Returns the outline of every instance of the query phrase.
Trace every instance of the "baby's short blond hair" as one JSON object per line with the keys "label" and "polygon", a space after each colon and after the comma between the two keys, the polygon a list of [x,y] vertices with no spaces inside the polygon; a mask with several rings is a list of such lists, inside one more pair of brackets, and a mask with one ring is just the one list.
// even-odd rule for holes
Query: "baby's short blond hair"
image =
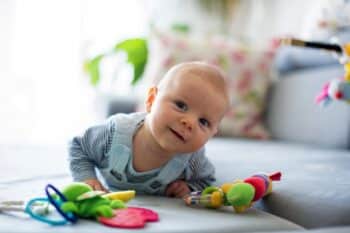
{"label": "baby's short blond hair", "polygon": [[189,73],[197,75],[203,79],[201,80],[211,83],[217,90],[223,94],[228,103],[230,99],[229,94],[227,82],[227,77],[225,73],[218,67],[207,63],[199,61],[189,62],[180,63],[174,66],[164,75],[163,79],[159,82],[158,87],[159,90],[165,89],[170,86],[173,80],[185,76],[185,74]]}

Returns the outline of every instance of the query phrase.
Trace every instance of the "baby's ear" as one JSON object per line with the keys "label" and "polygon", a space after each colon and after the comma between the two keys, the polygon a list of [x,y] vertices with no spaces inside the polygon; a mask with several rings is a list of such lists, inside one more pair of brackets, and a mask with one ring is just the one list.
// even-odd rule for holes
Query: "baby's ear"
{"label": "baby's ear", "polygon": [[148,114],[151,110],[151,106],[152,107],[154,101],[157,94],[157,87],[152,87],[150,88],[149,88],[146,99],[145,104],[147,113],[148,111]]}

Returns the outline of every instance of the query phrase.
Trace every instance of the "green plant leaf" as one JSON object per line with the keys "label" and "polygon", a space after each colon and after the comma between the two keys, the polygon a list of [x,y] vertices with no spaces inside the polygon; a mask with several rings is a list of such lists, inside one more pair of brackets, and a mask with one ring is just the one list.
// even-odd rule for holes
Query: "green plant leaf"
{"label": "green plant leaf", "polygon": [[101,54],[91,59],[86,60],[84,64],[84,69],[89,75],[90,79],[90,83],[94,86],[96,86],[100,80],[100,75],[99,66],[100,62],[105,55]]}
{"label": "green plant leaf", "polygon": [[[132,81],[132,85],[136,84],[142,76],[146,65],[147,64],[148,54],[147,40],[142,38],[135,38],[131,39],[127,39],[115,45],[112,52],[125,52],[127,55],[127,62],[131,64],[133,68],[134,72]],[[84,65],[84,69],[88,74],[90,79],[90,83],[96,87],[100,80],[100,64],[101,60],[110,55],[110,53],[106,53],[104,54],[100,54],[92,58],[85,61]]]}
{"label": "green plant leaf", "polygon": [[171,28],[173,30],[177,32],[185,33],[189,33],[190,32],[190,28],[189,25],[180,23],[176,23],[172,25]]}
{"label": "green plant leaf", "polygon": [[122,51],[126,53],[128,58],[127,59],[129,63],[133,66],[134,72],[132,83],[133,85],[138,82],[142,75],[146,66],[148,57],[148,53],[147,40],[142,38],[134,38],[132,39],[128,39],[121,42],[115,45],[114,50],[117,51],[121,50]]}

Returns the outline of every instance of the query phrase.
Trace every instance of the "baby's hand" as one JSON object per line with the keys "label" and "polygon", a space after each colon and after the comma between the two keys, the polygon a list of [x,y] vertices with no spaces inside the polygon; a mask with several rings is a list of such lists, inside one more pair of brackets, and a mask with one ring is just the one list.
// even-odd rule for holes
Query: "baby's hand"
{"label": "baby's hand", "polygon": [[168,185],[168,186],[166,190],[166,196],[170,197],[174,197],[181,198],[190,193],[191,191],[186,182],[182,180],[177,180]]}
{"label": "baby's hand", "polygon": [[96,179],[88,179],[84,181],[83,182],[91,186],[93,190],[98,190],[108,192],[108,190],[104,188],[102,184]]}

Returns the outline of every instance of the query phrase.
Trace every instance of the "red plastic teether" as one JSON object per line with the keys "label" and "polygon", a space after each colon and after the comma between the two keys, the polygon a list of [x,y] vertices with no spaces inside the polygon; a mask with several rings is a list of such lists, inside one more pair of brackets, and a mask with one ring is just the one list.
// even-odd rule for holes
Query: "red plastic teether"
{"label": "red plastic teether", "polygon": [[108,226],[122,228],[141,228],[145,226],[146,222],[154,222],[159,220],[158,214],[155,212],[149,209],[137,207],[129,207],[125,209],[122,209],[114,210],[115,216],[111,218],[101,217],[98,218],[98,221],[103,224]]}

